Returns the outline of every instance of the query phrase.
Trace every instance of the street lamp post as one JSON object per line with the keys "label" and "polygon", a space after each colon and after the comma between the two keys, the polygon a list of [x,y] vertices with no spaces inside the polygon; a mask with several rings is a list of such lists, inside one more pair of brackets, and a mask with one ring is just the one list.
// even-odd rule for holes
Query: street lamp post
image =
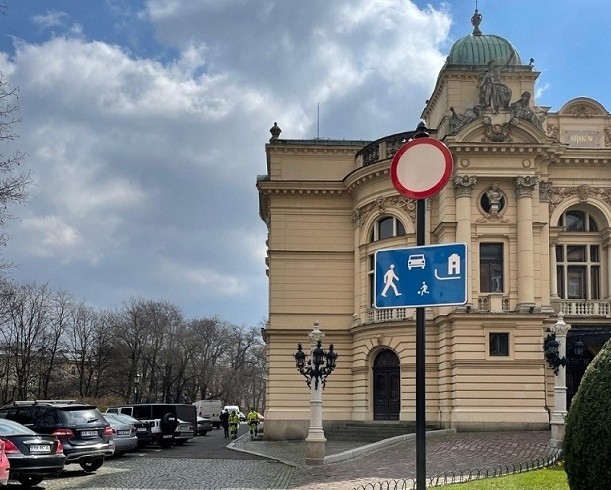
{"label": "street lamp post", "polygon": [[138,390],[141,377],[140,373],[136,373],[134,376],[134,403],[138,403]]}
{"label": "street lamp post", "polygon": [[561,448],[565,432],[565,419],[567,412],[567,397],[566,374],[566,342],[567,334],[571,327],[570,325],[565,323],[563,317],[563,313],[559,312],[557,322],[550,328],[550,332],[547,336],[544,342],[544,349],[546,360],[550,366],[554,371],[555,376],[554,393],[554,410],[551,417],[551,434],[550,445],[554,448]]}
{"label": "street lamp post", "polygon": [[327,377],[332,373],[336,366],[337,355],[332,344],[326,352],[322,347],[322,341],[325,334],[319,330],[319,322],[315,322],[313,331],[308,335],[311,345],[310,359],[306,362],[306,355],[303,351],[301,343],[298,344],[298,349],[294,356],[297,370],[305,377],[311,393],[310,400],[310,424],[306,441],[306,465],[324,465],[325,447],[326,440],[322,424],[322,391],[325,387]]}

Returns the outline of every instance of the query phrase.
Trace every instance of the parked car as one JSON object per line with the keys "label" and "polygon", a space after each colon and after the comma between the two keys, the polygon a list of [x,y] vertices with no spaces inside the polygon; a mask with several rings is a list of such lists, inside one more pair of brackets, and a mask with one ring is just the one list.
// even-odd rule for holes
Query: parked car
{"label": "parked car", "polygon": [[73,400],[38,400],[34,401],[17,401],[0,408],[0,418],[12,420],[21,424],[40,434],[54,435],[61,442],[66,459],[65,464],[77,463],[86,471],[95,471],[103,465],[105,458],[114,455],[115,445],[112,439],[112,428],[95,406]]}
{"label": "parked car", "polygon": [[174,443],[177,445],[182,445],[190,439],[194,437],[195,433],[195,429],[192,423],[179,419],[178,418],[176,428],[174,432]]}
{"label": "parked car", "polygon": [[240,410],[239,414],[238,412],[239,418],[241,422],[245,422],[246,420],[246,415],[242,412]]}
{"label": "parked car", "polygon": [[[133,425],[136,429],[136,434],[138,442],[137,448],[142,448],[151,443],[153,440],[150,423],[144,422],[137,419],[128,415],[119,413],[112,413],[112,415],[124,421]],[[104,414],[105,418],[110,414]]]}
{"label": "parked car", "polygon": [[46,476],[60,473],[64,468],[66,458],[61,444],[55,436],[38,434],[30,429],[12,420],[0,419],[0,439],[4,444],[4,452],[10,463],[10,480],[18,480],[23,486],[31,486],[39,484]]}
{"label": "parked car", "polygon": [[131,423],[118,417],[114,414],[109,413],[104,416],[113,430],[113,440],[115,444],[115,451],[114,455],[117,456],[123,455],[126,451],[131,451],[137,448],[138,442],[136,427]]}
{"label": "parked car", "polygon": [[201,436],[205,436],[208,432],[212,430],[213,426],[213,424],[211,420],[205,417],[202,417],[198,416],[197,419],[197,435]]}
{"label": "parked car", "polygon": [[[175,442],[182,443],[194,436],[194,428],[197,424],[196,417],[196,407],[190,404],[172,404],[150,403],[145,403],[141,404],[135,404],[115,405],[108,408],[106,413],[121,413],[129,415],[142,421],[148,422],[151,426],[151,430],[154,442],[165,448],[169,447]],[[179,424],[179,420],[189,424],[190,428],[183,425],[182,432]]]}
{"label": "parked car", "polygon": [[6,485],[8,484],[10,464],[4,450],[4,442],[0,439],[0,485]]}

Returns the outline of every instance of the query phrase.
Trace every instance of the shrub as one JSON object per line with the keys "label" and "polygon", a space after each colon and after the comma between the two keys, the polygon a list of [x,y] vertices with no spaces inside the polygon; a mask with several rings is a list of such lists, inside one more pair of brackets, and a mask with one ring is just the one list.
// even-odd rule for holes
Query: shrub
{"label": "shrub", "polygon": [[611,339],[604,346],[588,367],[582,379],[577,393],[573,400],[566,418],[566,431],[563,445],[565,460],[565,466],[570,488],[574,490],[606,490],[611,488]]}

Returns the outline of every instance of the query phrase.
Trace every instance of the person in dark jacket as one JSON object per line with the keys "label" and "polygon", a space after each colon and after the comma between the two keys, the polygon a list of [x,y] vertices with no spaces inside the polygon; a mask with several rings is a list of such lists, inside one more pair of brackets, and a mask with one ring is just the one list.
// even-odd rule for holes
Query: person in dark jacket
{"label": "person in dark jacket", "polygon": [[229,437],[229,413],[227,410],[223,410],[219,416],[221,424],[224,430],[224,437],[227,438]]}

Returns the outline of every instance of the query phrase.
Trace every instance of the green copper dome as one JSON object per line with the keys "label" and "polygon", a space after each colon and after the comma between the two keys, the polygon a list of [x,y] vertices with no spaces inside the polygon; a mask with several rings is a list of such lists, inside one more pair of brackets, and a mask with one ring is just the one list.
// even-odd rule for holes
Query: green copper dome
{"label": "green copper dome", "polygon": [[447,59],[447,64],[454,65],[487,65],[491,60],[495,60],[497,65],[521,65],[521,59],[516,49],[510,42],[503,38],[495,35],[483,35],[479,28],[482,17],[476,9],[471,21],[474,28],[473,33],[458,40],[453,46]]}

